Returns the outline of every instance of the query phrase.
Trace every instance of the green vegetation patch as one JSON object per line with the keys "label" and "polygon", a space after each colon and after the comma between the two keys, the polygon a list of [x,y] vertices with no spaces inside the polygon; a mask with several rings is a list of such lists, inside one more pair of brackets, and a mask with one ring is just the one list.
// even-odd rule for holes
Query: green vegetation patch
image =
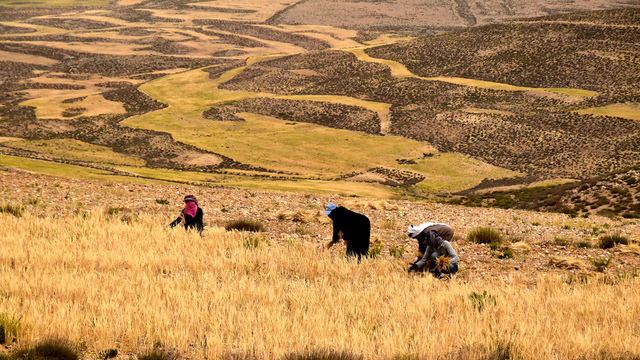
{"label": "green vegetation patch", "polygon": [[76,160],[104,164],[139,166],[144,166],[145,162],[143,160],[115,152],[107,147],[91,144],[77,140],[71,139],[56,139],[54,140],[26,140],[5,142],[6,146],[32,151],[70,160]]}
{"label": "green vegetation patch", "polygon": [[596,107],[579,110],[575,111],[580,114],[589,114],[593,115],[606,116],[617,117],[634,120],[640,120],[640,104],[636,103],[620,103],[618,104],[613,104],[600,107]]}

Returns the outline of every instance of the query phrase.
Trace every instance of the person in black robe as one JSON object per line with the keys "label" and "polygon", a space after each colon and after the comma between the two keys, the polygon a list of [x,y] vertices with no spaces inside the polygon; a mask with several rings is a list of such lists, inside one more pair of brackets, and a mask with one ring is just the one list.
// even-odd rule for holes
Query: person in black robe
{"label": "person in black robe", "polygon": [[201,237],[204,229],[203,220],[203,212],[202,208],[198,206],[196,197],[192,195],[188,195],[184,197],[185,207],[182,211],[180,215],[173,222],[168,225],[172,228],[180,224],[184,224],[185,229],[195,229],[200,232]]}
{"label": "person in black robe", "polygon": [[328,216],[333,222],[333,234],[331,242],[327,244],[328,249],[341,238],[345,241],[347,246],[346,251],[347,256],[357,256],[359,261],[364,256],[368,255],[370,243],[370,229],[371,227],[369,219],[364,215],[349,210],[341,206],[339,207],[332,203],[326,205],[326,210],[324,214]]}

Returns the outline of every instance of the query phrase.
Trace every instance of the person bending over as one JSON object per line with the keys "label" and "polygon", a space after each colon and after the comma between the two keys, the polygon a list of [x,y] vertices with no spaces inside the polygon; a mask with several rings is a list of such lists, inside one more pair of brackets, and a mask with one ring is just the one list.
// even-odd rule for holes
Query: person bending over
{"label": "person bending over", "polygon": [[414,271],[429,270],[434,276],[438,277],[443,274],[454,275],[458,270],[458,265],[459,259],[455,251],[448,240],[453,239],[453,231],[450,226],[440,223],[425,223],[418,226],[410,226],[408,230],[409,237],[416,239],[419,245],[419,251],[424,255],[416,260],[407,271]]}
{"label": "person bending over", "polygon": [[332,203],[326,205],[326,210],[324,214],[328,216],[333,222],[333,233],[332,240],[326,245],[329,249],[334,243],[339,242],[341,236],[345,241],[347,246],[346,251],[347,256],[357,256],[359,261],[362,256],[368,256],[370,241],[370,229],[371,227],[369,219],[364,215],[349,210],[341,206],[339,207]]}
{"label": "person bending over", "polygon": [[178,218],[168,225],[172,228],[180,224],[184,224],[185,229],[195,229],[200,232],[201,237],[204,229],[203,220],[203,210],[198,206],[197,199],[192,195],[188,195],[184,197],[185,206]]}

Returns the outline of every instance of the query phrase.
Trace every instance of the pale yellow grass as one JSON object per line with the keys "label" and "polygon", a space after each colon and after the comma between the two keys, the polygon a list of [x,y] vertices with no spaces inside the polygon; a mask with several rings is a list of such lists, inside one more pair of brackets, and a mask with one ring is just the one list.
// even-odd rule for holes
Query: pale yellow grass
{"label": "pale yellow grass", "polygon": [[34,55],[25,54],[12,52],[0,51],[0,61],[11,61],[39,65],[52,65],[58,63],[58,61],[50,58]]}
{"label": "pale yellow grass", "polygon": [[77,140],[71,139],[55,139],[53,140],[25,140],[8,142],[4,143],[9,146],[50,155],[56,157],[73,160],[77,160],[102,164],[113,164],[137,166],[145,166],[145,161],[141,159],[114,152],[114,151],[107,147],[91,144]]}
{"label": "pale yellow grass", "polygon": [[374,58],[368,55],[364,51],[364,47],[359,48],[345,49],[347,51],[354,53],[359,60],[384,64],[389,67],[393,76],[400,77],[412,77],[432,81],[441,81],[461,85],[486,89],[510,91],[544,91],[572,96],[585,97],[597,96],[597,92],[578,89],[552,88],[535,88],[518,86],[494,82],[464,78],[448,77],[441,76],[439,77],[423,77],[415,75],[402,64],[397,61]]}
{"label": "pale yellow grass", "polygon": [[640,246],[637,244],[631,244],[629,245],[620,245],[615,247],[614,251],[624,253],[638,255],[640,255]]}
{"label": "pale yellow grass", "polygon": [[119,181],[133,183],[148,183],[154,180],[116,175],[108,171],[95,169],[79,166],[52,162],[5,155],[0,155],[0,166],[9,168],[18,169],[40,174],[55,176],[72,179],[106,180]]}
{"label": "pale yellow grass", "polygon": [[[603,350],[609,354],[640,353],[640,341],[632,334],[638,327],[635,314],[640,302],[639,279],[627,279],[610,286],[596,280],[568,285],[556,276],[540,276],[533,287],[515,275],[503,279],[441,282],[429,276],[407,276],[403,262],[387,257],[357,261],[345,260],[339,251],[326,251],[292,237],[273,238],[250,251],[243,244],[251,235],[208,228],[205,237],[179,229],[164,229],[165,218],[139,216],[130,224],[104,216],[104,209],[93,209],[90,215],[58,219],[0,214],[0,233],[4,234],[0,255],[0,313],[17,314],[23,325],[18,337],[22,344],[32,343],[47,336],[63,336],[86,345],[93,352],[115,347],[125,353],[137,353],[157,343],[179,349],[194,358],[211,358],[230,353],[251,354],[262,359],[275,359],[289,353],[300,353],[312,349],[330,349],[362,355],[366,359],[388,359],[398,356],[436,358],[464,349],[477,349],[476,358],[501,345],[510,347],[510,359],[596,358]],[[495,305],[487,301],[480,311],[469,295],[485,291],[496,299]]]}
{"label": "pale yellow grass", "polygon": [[21,138],[9,137],[0,137],[0,143],[5,143],[11,141],[19,141],[23,140]]}
{"label": "pale yellow grass", "polygon": [[58,42],[36,41],[31,42],[31,44],[57,48],[74,51],[98,54],[115,55],[143,55],[154,54],[154,51],[136,51],[137,49],[145,47],[140,45],[115,43],[103,42],[94,42],[90,43],[80,42]]}
{"label": "pale yellow grass", "polygon": [[44,1],[38,0],[12,1],[14,0],[0,0],[0,6],[21,7],[56,7],[79,6],[104,6],[109,4],[109,0],[48,0]]}
{"label": "pale yellow grass", "polygon": [[[215,18],[219,19],[234,20],[240,20],[262,22],[269,18],[279,11],[284,9],[301,1],[299,0],[218,0],[214,0],[216,1],[193,3],[197,6],[206,6],[223,8],[238,9],[254,10],[257,12],[249,13],[215,13]],[[205,13],[212,13],[208,11]]]}
{"label": "pale yellow grass", "polygon": [[[31,106],[36,108],[36,115],[40,118],[56,118],[65,119],[62,114],[65,110],[73,108],[85,108],[86,110],[80,116],[94,116],[102,114],[124,114],[126,111],[121,103],[108,100],[101,95],[95,94],[95,90],[86,89],[78,90],[63,90],[41,89],[27,90],[27,92],[32,99],[21,102],[20,105],[25,106]],[[79,102],[73,103],[61,103],[64,99],[86,96],[88,97]],[[66,119],[72,119],[72,117]]]}
{"label": "pale yellow grass", "polygon": [[418,164],[397,165],[401,168],[415,171],[428,177],[416,186],[430,192],[434,191],[438,192],[449,191],[454,192],[470,188],[478,184],[485,178],[496,179],[514,177],[523,175],[519,172],[513,171],[497,167],[459,153],[438,153],[433,156],[415,160]]}
{"label": "pale yellow grass", "polygon": [[636,103],[620,103],[618,104],[614,104],[601,107],[590,108],[576,111],[577,113],[582,114],[587,114],[603,116],[621,117],[622,118],[634,120],[640,120],[640,104]]}
{"label": "pale yellow grass", "polygon": [[115,166],[116,168],[134,173],[146,177],[161,180],[212,183],[228,186],[265,190],[272,190],[308,194],[355,196],[386,199],[397,196],[396,192],[391,188],[375,184],[366,184],[343,181],[300,179],[293,177],[288,179],[256,177],[250,172],[236,172],[229,174],[216,174],[165,169],[156,169],[121,166]]}
{"label": "pale yellow grass", "polygon": [[552,256],[549,261],[549,266],[554,266],[565,269],[572,270],[583,270],[581,271],[587,270],[587,266],[582,260],[569,258],[565,257],[556,256]]}

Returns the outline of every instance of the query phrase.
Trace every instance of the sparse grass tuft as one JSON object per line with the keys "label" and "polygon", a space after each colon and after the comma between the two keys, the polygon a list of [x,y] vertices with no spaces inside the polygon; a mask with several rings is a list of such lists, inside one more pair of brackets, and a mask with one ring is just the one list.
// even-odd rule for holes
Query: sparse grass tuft
{"label": "sparse grass tuft", "polygon": [[108,349],[99,353],[98,355],[100,359],[104,360],[116,357],[118,354],[118,350],[116,349]]}
{"label": "sparse grass tuft", "polygon": [[382,250],[382,245],[378,244],[373,244],[373,246],[369,249],[368,256],[375,259],[376,258],[381,254]]}
{"label": "sparse grass tuft", "polygon": [[79,355],[71,348],[67,341],[60,339],[47,339],[32,348],[27,348],[19,350],[9,358],[25,360],[76,360],[80,359]]}
{"label": "sparse grass tuft", "polygon": [[17,217],[22,217],[24,209],[22,206],[18,205],[8,204],[3,204],[5,205],[0,205],[0,213],[7,213],[13,215]]}
{"label": "sparse grass tuft", "polygon": [[591,242],[587,240],[583,240],[578,242],[574,245],[578,248],[591,248],[592,246]]}
{"label": "sparse grass tuft", "polygon": [[604,272],[604,270],[608,267],[611,262],[613,255],[612,253],[607,260],[601,259],[590,259],[590,260],[595,267],[597,272]]}
{"label": "sparse grass tuft", "polygon": [[471,230],[467,237],[467,241],[478,244],[488,244],[491,246],[498,246],[504,242],[504,239],[500,233],[496,230],[490,227],[482,227]]}
{"label": "sparse grass tuft", "polygon": [[15,312],[11,317],[5,313],[0,313],[0,344],[3,344],[11,342],[15,342],[18,336],[19,331],[22,326],[22,317],[16,318]]}
{"label": "sparse grass tuft", "polygon": [[143,354],[138,356],[138,360],[176,360],[180,358],[180,357],[177,353],[167,352],[163,350],[158,350],[156,349]]}
{"label": "sparse grass tuft", "polygon": [[264,228],[261,222],[245,219],[239,219],[228,222],[225,226],[226,231],[236,230],[240,231],[259,232],[263,232]]}
{"label": "sparse grass tuft", "polygon": [[479,311],[482,311],[486,307],[491,306],[495,306],[497,303],[496,297],[494,295],[488,294],[486,290],[482,294],[473,292],[468,297],[471,302],[472,306]]}
{"label": "sparse grass tuft", "polygon": [[572,244],[573,244],[573,239],[566,237],[555,237],[553,243],[554,245],[561,246],[568,246]]}
{"label": "sparse grass tuft", "polygon": [[619,244],[624,245],[628,245],[629,241],[627,237],[622,235],[614,234],[615,235],[610,235],[602,236],[599,240],[598,247],[602,249],[606,249],[613,248],[614,246]]}
{"label": "sparse grass tuft", "polygon": [[396,258],[402,258],[404,254],[407,247],[406,243],[405,245],[401,246],[392,245],[389,249],[389,253],[391,257]]}
{"label": "sparse grass tuft", "polygon": [[157,204],[166,205],[170,204],[168,203],[170,202],[166,199],[162,198],[158,198],[155,200]]}
{"label": "sparse grass tuft", "polygon": [[300,354],[289,354],[284,357],[283,360],[362,360],[364,357],[345,351],[339,352],[332,350],[313,350],[308,352]]}

